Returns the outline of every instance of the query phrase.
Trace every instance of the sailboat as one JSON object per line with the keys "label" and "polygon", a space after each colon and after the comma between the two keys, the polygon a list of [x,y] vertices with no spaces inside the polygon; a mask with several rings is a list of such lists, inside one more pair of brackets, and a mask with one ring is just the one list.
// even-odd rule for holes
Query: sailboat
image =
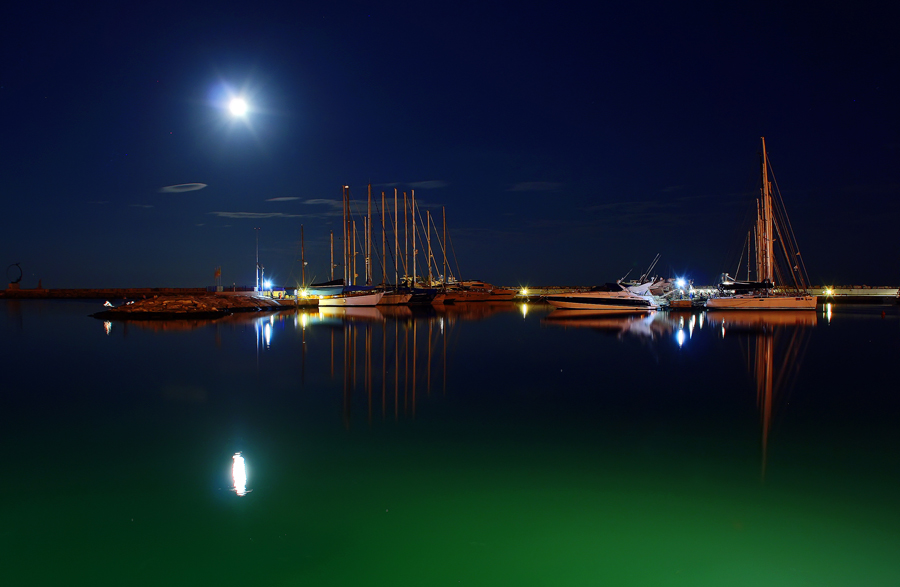
{"label": "sailboat", "polygon": [[[331,295],[325,295],[319,298],[318,303],[319,307],[375,306],[381,301],[384,295],[384,291],[377,291],[370,287],[354,285],[355,271],[355,224],[352,219],[350,211],[350,201],[349,186],[342,186],[343,214],[343,241],[344,245],[343,260],[344,277],[341,281],[341,290]],[[338,281],[319,285],[327,288],[332,285],[337,287]],[[367,273],[368,278],[368,255],[366,259]]]}
{"label": "sailboat", "polygon": [[708,299],[705,306],[709,309],[750,310],[816,310],[816,297],[808,293],[808,277],[786,214],[780,193],[773,193],[774,177],[771,173],[764,137],[762,137],[761,174],[762,184],[755,229],[756,245],[756,281],[738,281],[725,274],[718,287],[718,295]]}

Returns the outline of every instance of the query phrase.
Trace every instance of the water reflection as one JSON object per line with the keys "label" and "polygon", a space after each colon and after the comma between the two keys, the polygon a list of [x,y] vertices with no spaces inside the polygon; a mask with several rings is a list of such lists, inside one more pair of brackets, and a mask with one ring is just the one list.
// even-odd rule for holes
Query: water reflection
{"label": "water reflection", "polygon": [[596,312],[581,310],[575,310],[555,309],[542,320],[546,324],[576,328],[588,328],[615,335],[620,339],[626,336],[633,336],[648,340],[654,340],[662,335],[667,334],[675,328],[675,322],[662,313],[654,312],[645,315],[639,314],[612,315],[608,312]]}
{"label": "water reflection", "polygon": [[797,379],[808,346],[810,329],[818,324],[815,312],[801,311],[717,311],[709,314],[710,324],[720,324],[722,336],[740,336],[746,344],[747,367],[754,380],[756,389],[756,400],[762,426],[761,443],[762,460],[761,475],[764,481],[766,472],[770,435],[776,410],[782,409]]}
{"label": "water reflection", "polygon": [[233,455],[232,475],[233,481],[233,486],[235,493],[239,496],[244,496],[249,492],[247,489],[247,477],[244,457],[238,452]]}
{"label": "water reflection", "polygon": [[[143,321],[128,323],[154,330],[188,330],[211,325],[216,329],[251,325],[257,341],[257,352],[268,352],[279,345],[280,332],[292,328],[303,337],[299,355],[301,383],[306,380],[308,342],[314,342],[313,351],[329,355],[316,358],[311,367],[325,366],[329,376],[341,390],[342,420],[348,428],[356,412],[364,413],[366,420],[414,418],[423,394],[430,397],[436,388],[445,395],[448,381],[448,358],[459,323],[482,320],[503,313],[519,313],[524,320],[538,319],[547,326],[596,330],[614,336],[619,340],[634,339],[653,346],[672,344],[682,349],[703,330],[720,339],[738,339],[747,356],[747,371],[754,382],[762,429],[762,469],[764,475],[774,417],[797,378],[807,346],[809,329],[817,324],[817,313],[802,311],[773,311],[659,312],[643,315],[612,315],[602,312],[557,309],[550,311],[544,307],[525,304],[469,303],[420,308],[400,306],[305,308],[268,314],[243,313],[212,320]],[[327,337],[308,337],[308,330],[325,332]],[[825,319],[831,321],[830,307],[822,309]],[[284,336],[284,344],[289,344],[293,337]]]}

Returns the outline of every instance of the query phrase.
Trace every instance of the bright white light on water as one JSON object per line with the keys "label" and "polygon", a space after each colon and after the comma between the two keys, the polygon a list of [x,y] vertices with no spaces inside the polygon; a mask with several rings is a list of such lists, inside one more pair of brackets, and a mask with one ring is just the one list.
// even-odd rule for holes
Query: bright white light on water
{"label": "bright white light on water", "polygon": [[229,104],[229,109],[233,116],[244,116],[248,110],[248,106],[245,100],[241,98],[233,98]]}
{"label": "bright white light on water", "polygon": [[264,326],[263,333],[266,348],[270,347],[271,338],[272,334],[272,324],[267,322]]}
{"label": "bright white light on water", "polygon": [[238,496],[244,496],[248,491],[246,488],[247,477],[244,459],[239,451],[233,457],[233,468],[232,473],[233,477],[234,489]]}
{"label": "bright white light on water", "polygon": [[679,329],[676,333],[676,339],[679,346],[679,347],[683,346],[683,344],[685,340],[685,333],[683,329]]}
{"label": "bright white light on water", "polygon": [[526,303],[521,303],[520,305],[519,303],[521,313],[522,313],[523,318],[527,318],[528,308],[528,304]]}
{"label": "bright white light on water", "polygon": [[104,324],[104,328],[107,335],[109,335],[111,332],[112,327],[112,323],[109,321],[105,321]]}

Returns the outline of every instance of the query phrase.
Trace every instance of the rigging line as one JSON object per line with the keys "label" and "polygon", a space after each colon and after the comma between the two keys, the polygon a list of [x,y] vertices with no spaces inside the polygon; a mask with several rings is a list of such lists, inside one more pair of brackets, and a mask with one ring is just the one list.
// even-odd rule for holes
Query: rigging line
{"label": "rigging line", "polygon": [[[748,247],[742,246],[741,254],[738,261],[737,266],[737,270],[736,268],[735,275],[736,279],[738,278],[740,270],[741,263],[743,259],[743,254],[745,249],[746,251]],[[747,244],[749,245],[749,238]],[[748,258],[749,256],[749,249],[748,251]],[[748,276],[748,280],[749,282],[749,278]]]}
{"label": "rigging line", "polygon": [[[435,232],[436,233],[435,237],[439,244],[442,252],[446,255],[436,225],[435,225],[432,216],[431,226],[434,226]],[[417,208],[417,215],[423,230],[429,230],[430,226],[426,227],[421,215],[420,204]],[[428,261],[429,265],[428,264],[429,269],[431,266],[431,262],[434,261],[434,267],[436,272],[440,274],[437,262],[432,251],[431,257]],[[421,241],[421,235],[420,238]]]}
{"label": "rigging line", "polygon": [[[458,260],[455,253],[455,247],[453,246],[452,239],[448,232],[447,238],[451,250],[453,254],[453,259],[456,265],[457,272],[455,278],[458,282],[460,276],[461,278],[461,274],[458,263]],[[451,270],[452,273],[452,267]]]}
{"label": "rigging line", "polygon": [[792,244],[792,258],[787,260],[793,268],[793,257],[800,257],[800,262],[799,267],[801,282],[803,280],[804,288],[808,288],[810,283],[808,273],[799,250],[799,245],[792,227],[789,216],[787,214],[783,198],[774,173],[771,169],[770,164],[770,171],[772,175],[773,182],[777,196],[779,212],[784,218],[784,222]]}
{"label": "rigging line", "polygon": [[[386,243],[386,248],[391,258],[395,272],[399,272],[399,267],[397,261],[398,257],[403,265],[403,270],[406,274],[406,266],[405,261],[399,253],[393,249],[393,244],[388,240]],[[387,218],[392,228],[395,227],[394,218],[387,204],[383,212],[387,214]],[[393,229],[391,233],[395,232]]]}

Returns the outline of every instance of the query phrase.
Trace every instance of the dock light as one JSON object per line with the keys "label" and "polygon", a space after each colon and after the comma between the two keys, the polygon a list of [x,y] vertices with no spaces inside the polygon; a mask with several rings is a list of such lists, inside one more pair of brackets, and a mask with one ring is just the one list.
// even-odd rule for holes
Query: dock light
{"label": "dock light", "polygon": [[528,296],[528,289],[523,287],[520,291],[519,294],[522,296]]}
{"label": "dock light", "polygon": [[676,286],[681,289],[682,288],[684,288],[686,284],[685,280],[682,278],[678,278],[676,281]]}
{"label": "dock light", "polygon": [[267,289],[271,289],[272,285],[272,284],[271,280],[266,280],[264,283],[264,288]]}
{"label": "dock light", "polygon": [[829,288],[828,287],[825,291],[825,293],[828,297],[829,296],[833,295],[833,289]]}

